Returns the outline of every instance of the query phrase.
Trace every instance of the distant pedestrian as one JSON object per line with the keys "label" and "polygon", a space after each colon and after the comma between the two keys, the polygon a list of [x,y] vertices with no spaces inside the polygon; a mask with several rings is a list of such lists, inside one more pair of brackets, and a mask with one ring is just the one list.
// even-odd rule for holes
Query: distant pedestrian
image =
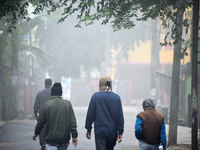
{"label": "distant pedestrian", "polygon": [[95,140],[96,150],[114,150],[114,146],[116,145],[117,140],[119,144],[122,140],[122,136],[124,129],[124,120],[122,106],[120,96],[111,91],[113,90],[112,89],[111,78],[107,76],[104,76],[100,79],[99,84],[99,92],[97,92],[93,94],[88,108],[86,120],[85,127],[87,130],[86,136],[89,140],[91,137],[91,132],[93,121],[94,123]]}
{"label": "distant pedestrian", "polygon": [[135,126],[135,136],[139,141],[139,149],[142,150],[159,150],[160,143],[162,143],[163,147],[163,150],[166,150],[166,134],[165,127],[164,116],[156,111],[155,108],[154,100],[150,98],[146,98],[143,102],[142,104],[144,111],[138,114]]}
{"label": "distant pedestrian", "polygon": [[[34,112],[35,118],[37,121],[38,117],[38,114],[40,114],[42,108],[45,102],[46,102],[51,99],[51,92],[52,80],[50,78],[46,78],[48,79],[45,79],[45,88],[37,93],[37,94],[34,105]],[[44,127],[40,133],[39,137],[39,141],[41,146],[41,150],[45,150],[45,144],[44,137],[45,133],[45,129]]]}
{"label": "distant pedestrian", "polygon": [[72,142],[75,148],[78,142],[77,137],[78,135],[75,115],[70,101],[62,99],[62,88],[61,83],[55,82],[51,89],[51,93],[52,97],[51,100],[45,103],[40,113],[35,129],[35,133],[33,136],[33,140],[36,140],[36,138],[40,133],[45,124],[46,124],[46,128],[45,135],[44,139],[46,143],[47,150],[67,150],[67,149],[69,145],[69,141],[72,135]]}

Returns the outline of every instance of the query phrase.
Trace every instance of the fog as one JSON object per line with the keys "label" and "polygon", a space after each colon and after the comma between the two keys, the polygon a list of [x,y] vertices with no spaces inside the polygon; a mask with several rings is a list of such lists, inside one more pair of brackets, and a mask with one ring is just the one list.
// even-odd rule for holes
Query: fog
{"label": "fog", "polygon": [[[94,149],[94,135],[92,132],[92,140],[87,140],[85,137],[86,129],[85,131],[84,126],[87,108],[92,94],[99,91],[99,81],[101,77],[107,75],[112,78],[112,91],[120,95],[124,109],[125,127],[124,139],[121,144],[117,144],[116,149],[138,149],[138,142],[134,135],[134,126],[137,113],[142,112],[142,100],[151,96],[150,90],[151,70],[150,53],[144,53],[143,47],[151,37],[151,25],[149,21],[145,22],[137,22],[136,26],[132,29],[123,29],[114,33],[110,23],[102,26],[100,21],[96,21],[93,25],[86,26],[82,23],[82,28],[74,28],[77,22],[74,16],[73,16],[66,19],[64,22],[57,24],[57,18],[49,19],[45,25],[38,27],[37,32],[42,38],[43,43],[40,43],[43,48],[55,58],[52,59],[53,67],[44,69],[46,70],[45,77],[48,77],[52,78],[53,82],[62,82],[63,92],[62,97],[71,101],[74,108],[77,119],[80,143],[81,147],[85,143],[83,148],[77,147],[79,149]],[[39,80],[41,90],[43,87],[44,79]],[[148,45],[146,51],[150,51],[152,46]],[[75,149],[71,144],[69,149]],[[135,56],[137,59],[133,60]]]}
{"label": "fog", "polygon": [[[78,21],[77,21],[75,16],[71,16],[63,22],[57,24],[59,17],[55,16],[51,17],[42,17],[42,19],[46,21],[38,26],[35,32],[35,36],[39,37],[37,43],[42,49],[52,56],[47,59],[51,59],[46,63],[46,67],[39,66],[41,69],[43,74],[43,78],[40,77],[39,80],[35,80],[36,84],[38,84],[38,90],[43,88],[44,79],[48,77],[52,78],[53,82],[61,82],[64,78],[64,82],[70,85],[63,85],[64,87],[68,86],[64,92],[67,98],[71,100],[74,105],[87,105],[90,98],[93,93],[98,91],[98,85],[99,79],[105,75],[112,77],[113,91],[118,93],[121,97],[124,103],[130,104],[150,96],[151,72],[151,57],[150,53],[151,49],[151,45],[147,44],[151,39],[151,21],[143,22],[136,22],[136,26],[131,29],[121,29],[120,31],[114,32],[110,22],[106,25],[101,25],[101,21],[95,21],[94,24],[86,26],[82,23],[82,28],[74,28]],[[80,97],[83,99],[80,101]]]}
{"label": "fog", "polygon": [[[158,92],[162,91],[159,86],[163,83],[169,81],[162,81],[166,79],[157,78],[156,71],[160,72],[161,69],[171,75],[171,67],[172,61],[168,62],[164,62],[158,55],[161,48],[160,43],[162,37],[159,35],[161,27],[157,28],[152,24],[152,20],[142,21],[138,21],[134,20],[135,26],[131,29],[122,29],[114,32],[112,25],[112,20],[105,25],[102,25],[102,20],[96,20],[93,24],[89,25],[81,24],[81,27],[75,27],[78,22],[75,15],[70,16],[62,22],[57,23],[61,16],[59,12],[49,15],[45,13],[40,16],[33,17],[29,22],[25,21],[20,23],[18,34],[21,44],[17,54],[15,51],[15,61],[12,62],[12,73],[11,77],[12,83],[2,90],[3,105],[10,107],[2,107],[2,115],[3,120],[9,120],[17,117],[22,118],[28,116],[32,116],[34,102],[37,92],[44,89],[44,79],[51,78],[53,82],[61,82],[63,89],[63,98],[70,100],[75,107],[83,106],[84,107],[88,106],[92,94],[99,91],[99,81],[101,77],[107,75],[111,77],[112,81],[112,91],[118,94],[121,98],[123,105],[141,105],[142,100],[148,97],[157,98],[156,104],[161,105],[160,96],[163,95]],[[170,84],[166,84],[163,91],[167,91],[167,96],[166,103],[168,106],[170,91]],[[11,96],[8,91],[10,85],[15,90]],[[10,79],[6,74],[6,70],[4,74],[6,79]],[[162,68],[167,64],[167,70]],[[151,53],[155,51],[158,53]],[[156,90],[156,83],[158,85]],[[14,111],[7,111],[11,109]]]}
{"label": "fog", "polygon": [[[69,149],[91,150],[95,149],[94,130],[92,130],[92,140],[87,140],[85,136],[86,130],[84,127],[87,110],[91,98],[94,93],[99,91],[99,80],[106,75],[111,77],[112,81],[112,91],[118,94],[121,98],[125,121],[123,139],[122,143],[116,145],[116,150],[125,150],[138,149],[138,141],[134,135],[134,128],[137,114],[143,111],[142,106],[142,102],[145,98],[150,97],[154,99],[156,110],[165,116],[166,132],[168,138],[169,110],[171,95],[172,69],[174,46],[169,46],[161,47],[160,42],[163,42],[167,33],[171,31],[172,22],[167,22],[167,29],[163,30],[161,25],[161,21],[157,19],[154,20],[140,21],[133,20],[136,26],[131,29],[122,29],[116,32],[112,27],[112,19],[106,25],[102,25],[102,20],[96,20],[93,24],[87,25],[81,22],[81,27],[75,27],[78,22],[76,14],[68,17],[62,22],[58,23],[58,21],[61,17],[59,10],[50,15],[42,14],[39,16],[34,16],[29,22],[21,20],[16,34],[6,35],[4,29],[0,30],[1,37],[5,38],[7,43],[1,48],[7,52],[3,53],[5,62],[0,69],[2,77],[0,85],[0,126],[3,121],[8,121],[3,128],[6,132],[1,129],[0,136],[0,144],[0,148],[7,149],[28,149],[35,148],[39,149],[39,145],[38,141],[34,143],[30,142],[30,135],[32,136],[36,122],[33,112],[33,107],[37,93],[45,87],[44,82],[46,78],[51,78],[53,82],[61,82],[63,91],[62,98],[71,102],[76,116],[77,121],[78,137],[79,143],[77,149],[70,144]],[[181,49],[180,68],[180,83],[178,91],[179,95],[172,101],[177,102],[178,106],[178,134],[178,143],[191,143],[190,130],[192,121],[191,114],[191,74],[190,53],[186,52],[187,47]],[[183,32],[183,39],[187,40],[189,36]],[[24,130],[19,124],[26,126]],[[171,42],[174,39],[166,39]],[[176,106],[176,104],[171,104],[171,106]],[[188,54],[188,57],[184,56]]]}
{"label": "fog", "polygon": [[[112,81],[112,91],[118,94],[121,99],[124,112],[125,125],[124,127],[123,142],[116,145],[116,150],[125,149],[125,150],[134,149],[138,149],[138,141],[134,135],[134,129],[136,117],[139,112],[143,111],[142,106],[142,101],[148,97],[155,98],[156,110],[164,115],[166,124],[169,123],[169,110],[171,86],[172,58],[172,53],[171,48],[163,50],[160,44],[162,37],[165,33],[161,33],[161,28],[155,28],[150,20],[143,22],[135,22],[136,26],[131,29],[122,29],[114,33],[111,22],[106,25],[101,25],[101,21],[96,21],[91,25],[86,26],[83,22],[81,28],[74,28],[78,22],[75,16],[70,16],[63,22],[57,23],[60,16],[55,15],[51,16],[41,16],[39,25],[33,29],[31,33],[32,41],[27,42],[32,49],[30,54],[34,57],[31,63],[30,59],[28,64],[22,64],[31,70],[32,76],[21,77],[21,84],[18,89],[17,100],[18,113],[18,119],[30,119],[28,124],[35,126],[36,122],[30,120],[34,120],[33,111],[33,106],[37,92],[44,89],[44,79],[51,78],[53,82],[61,82],[63,91],[62,98],[71,101],[76,114],[79,136],[79,146],[75,148],[70,143],[70,149],[78,149],[83,150],[94,149],[94,132],[92,129],[92,140],[87,140],[85,136],[86,131],[84,127],[87,109],[92,95],[99,90],[99,81],[101,77],[107,75],[111,77]],[[185,111],[183,94],[181,94],[180,103],[182,109],[178,112],[185,120],[186,116]],[[181,125],[187,125],[181,120],[177,123]],[[170,55],[158,54],[165,51]],[[19,60],[23,63],[21,52]],[[35,146],[39,146],[39,144],[34,143]],[[3,116],[7,117],[4,111]],[[185,133],[191,132],[188,129]],[[184,87],[182,87],[181,91],[184,91]],[[36,51],[33,46],[37,47]],[[167,126],[167,135],[168,133],[168,125]],[[182,140],[186,140],[183,136]],[[153,51],[157,51],[155,54]]]}

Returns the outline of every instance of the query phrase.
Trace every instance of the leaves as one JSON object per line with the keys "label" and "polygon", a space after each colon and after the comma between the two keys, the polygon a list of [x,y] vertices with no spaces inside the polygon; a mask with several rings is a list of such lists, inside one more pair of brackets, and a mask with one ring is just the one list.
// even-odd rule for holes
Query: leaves
{"label": "leaves", "polygon": [[[94,0],[79,0],[81,1],[74,0],[68,1],[70,0],[61,0],[57,1],[51,0],[34,0],[24,1],[20,0],[6,1],[4,0],[0,2],[0,19],[4,16],[9,16],[7,21],[11,23],[10,28],[7,30],[11,31],[12,27],[13,29],[19,18],[21,18],[29,20],[28,13],[27,9],[29,5],[33,5],[35,9],[33,13],[35,14],[39,14],[44,11],[45,7],[47,9],[47,13],[50,14],[58,10],[59,9],[63,9],[62,16],[57,23],[65,22],[63,21],[73,14],[77,14],[77,19],[79,20],[75,26],[76,27],[81,27],[82,23],[86,25],[92,25],[95,20],[101,20],[101,24],[104,25],[110,23],[114,31],[118,31],[122,29],[130,29],[134,27],[136,19],[140,21],[146,21],[150,18],[153,19],[160,18],[162,22],[163,28],[167,28],[167,20],[171,20],[176,25],[176,15],[178,11],[181,11],[192,7],[192,0],[179,2],[179,0],[150,0],[152,1],[146,0],[135,0],[131,1],[127,0],[101,0],[97,2]],[[189,21],[187,16],[182,24],[186,27],[185,33],[188,33]],[[177,32],[173,32],[171,37],[178,37],[174,36]],[[141,12],[142,16],[138,16],[138,12]]]}
{"label": "leaves", "polygon": [[[10,33],[14,27],[15,28],[18,23],[23,22],[20,20],[29,20],[28,7],[33,5],[34,9],[33,14],[41,14],[45,10],[48,14],[52,14],[53,12],[60,11],[60,20],[59,18],[57,24],[63,23],[71,16],[75,16],[79,20],[73,25],[79,28],[83,28],[82,25],[88,26],[93,24],[97,21],[104,25],[108,24],[112,26],[113,31],[120,31],[125,29],[129,29],[136,28],[137,21],[146,21],[150,18],[153,19],[160,18],[163,29],[172,28],[166,35],[164,41],[161,45],[171,44],[177,42],[180,36],[176,30],[177,24],[176,20],[177,12],[182,11],[188,10],[193,6],[192,0],[186,1],[182,0],[183,3],[179,3],[179,0],[131,0],[133,1],[125,0],[101,0],[97,1],[93,0],[55,0],[30,0],[26,1],[18,0],[2,0],[0,3],[0,17],[1,19],[7,16],[8,30]],[[186,14],[182,25],[186,28],[185,33],[188,34],[189,22],[189,15]],[[129,38],[131,44],[127,45],[126,48],[128,50],[130,46],[139,40],[141,38],[132,38],[132,42]],[[30,24],[34,26],[40,22],[35,21]],[[117,42],[111,42],[116,49]],[[80,55],[81,59],[85,55],[83,51]],[[38,36],[39,39],[44,42],[41,36]],[[144,41],[146,40],[142,36],[138,34]],[[69,47],[69,52],[73,49]],[[140,29],[140,26],[136,29]],[[186,12],[189,13],[189,11]]]}

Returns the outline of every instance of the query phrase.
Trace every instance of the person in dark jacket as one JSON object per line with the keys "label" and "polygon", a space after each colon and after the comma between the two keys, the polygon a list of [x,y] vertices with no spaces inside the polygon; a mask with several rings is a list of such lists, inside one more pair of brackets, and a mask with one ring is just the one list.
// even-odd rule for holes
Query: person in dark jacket
{"label": "person in dark jacket", "polygon": [[142,150],[159,150],[160,143],[162,143],[163,146],[163,150],[166,150],[166,133],[165,128],[164,115],[161,114],[156,111],[155,108],[154,100],[150,98],[146,98],[143,102],[142,104],[144,111],[138,114],[135,126],[135,136],[139,141],[139,149]]}
{"label": "person in dark jacket", "polygon": [[46,124],[45,136],[44,139],[46,143],[47,150],[55,149],[56,150],[67,150],[67,149],[69,145],[69,141],[72,135],[72,142],[75,148],[78,142],[77,137],[79,136],[78,135],[75,115],[70,101],[62,99],[62,90],[61,83],[55,82],[51,89],[51,96],[52,94],[51,100],[46,102],[43,107],[38,118],[36,127],[35,128],[35,132],[33,136],[33,140],[36,140],[36,137],[40,134],[41,130],[44,126]]}
{"label": "person in dark jacket", "polygon": [[[45,79],[45,89],[42,90],[38,92],[35,100],[34,107],[34,113],[36,121],[38,119],[38,115],[41,111],[42,107],[43,107],[44,103],[51,99],[51,92],[52,80],[50,78],[46,78],[48,79]],[[45,150],[45,143],[44,139],[45,129],[44,127],[40,133],[39,137],[39,141],[41,146],[41,150]]]}
{"label": "person in dark jacket", "polygon": [[122,135],[124,131],[124,120],[122,106],[120,96],[112,92],[111,83],[111,78],[107,76],[104,76],[100,79],[99,84],[99,92],[94,93],[92,96],[88,109],[86,118],[85,127],[87,130],[86,136],[89,140],[91,138],[91,134],[92,124],[94,121],[95,142],[96,148],[96,150],[114,150],[114,146],[116,145],[117,140],[119,144],[122,140]]}

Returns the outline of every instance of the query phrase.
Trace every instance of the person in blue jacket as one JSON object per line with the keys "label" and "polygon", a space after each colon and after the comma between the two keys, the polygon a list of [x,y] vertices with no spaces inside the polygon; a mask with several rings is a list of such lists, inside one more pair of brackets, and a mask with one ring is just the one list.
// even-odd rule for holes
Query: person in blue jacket
{"label": "person in blue jacket", "polygon": [[95,140],[96,150],[114,150],[114,146],[116,145],[117,140],[119,144],[122,140],[122,135],[124,131],[124,120],[121,99],[118,94],[115,94],[112,90],[111,78],[107,76],[104,76],[100,79],[99,84],[99,92],[94,93],[92,96],[88,109],[86,118],[85,127],[87,130],[86,136],[89,140],[91,137],[91,131],[93,122],[94,122],[94,126]]}
{"label": "person in blue jacket", "polygon": [[156,111],[155,108],[154,100],[150,98],[146,98],[143,102],[142,104],[144,111],[138,114],[137,117],[135,127],[135,136],[139,141],[139,149],[142,150],[159,150],[160,143],[162,143],[163,146],[163,150],[166,150],[166,134],[165,127],[164,116]]}

